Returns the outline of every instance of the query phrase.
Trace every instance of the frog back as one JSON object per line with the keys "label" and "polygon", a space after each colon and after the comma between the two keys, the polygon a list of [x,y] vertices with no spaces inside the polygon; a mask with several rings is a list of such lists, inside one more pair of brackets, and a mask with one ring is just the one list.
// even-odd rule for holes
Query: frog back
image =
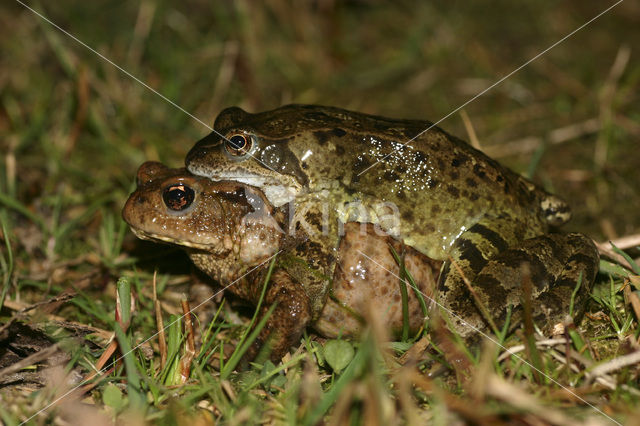
{"label": "frog back", "polygon": [[[552,219],[554,224],[564,221],[561,214],[568,211],[566,204],[459,139],[426,121],[412,120],[397,120],[350,112],[334,108],[289,106],[282,108],[295,110],[296,120],[292,120],[288,131],[276,125],[261,129],[262,137],[277,140],[292,153],[287,157],[299,159],[297,166],[303,176],[305,188],[313,192],[325,190],[332,194],[329,201],[343,209],[346,203],[362,202],[369,214],[373,211],[378,218],[386,212],[397,216],[399,224],[382,228],[430,257],[436,259],[444,259],[453,243],[460,234],[487,216],[506,218],[512,217],[529,237],[544,233]],[[357,220],[362,218],[346,215],[343,220]],[[383,207],[374,207],[373,203],[384,203]],[[278,139],[288,134],[286,140]]]}
{"label": "frog back", "polygon": [[[390,209],[398,218],[399,224],[383,228],[434,259],[444,259],[451,245],[460,234],[487,216],[512,217],[527,228],[527,235],[533,236],[545,232],[549,224],[558,225],[569,219],[569,210],[565,203],[490,158],[478,150],[427,121],[394,119],[354,112],[332,107],[308,105],[289,105],[270,111],[250,115],[239,108],[230,108],[221,113],[215,123],[216,130],[225,136],[241,132],[255,138],[259,147],[251,158],[243,160],[246,170],[257,174],[261,173],[281,182],[300,199],[300,194],[325,192],[329,194],[326,200],[342,211],[342,219],[359,219],[346,211],[345,203],[363,202],[367,214],[379,215]],[[376,203],[387,203],[385,208],[374,207]],[[197,148],[190,157],[197,161]]]}

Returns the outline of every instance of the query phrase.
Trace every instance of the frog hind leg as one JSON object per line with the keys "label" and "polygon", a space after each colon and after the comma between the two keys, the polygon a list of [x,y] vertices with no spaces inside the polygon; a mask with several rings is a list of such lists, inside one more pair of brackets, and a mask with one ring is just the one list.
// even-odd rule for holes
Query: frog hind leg
{"label": "frog hind leg", "polygon": [[524,240],[516,246],[493,257],[474,280],[474,284],[481,294],[487,306],[494,307],[488,310],[500,328],[504,322],[507,304],[515,306],[510,323],[510,329],[514,329],[522,320],[522,305],[521,300],[525,297],[522,286],[523,280],[529,279],[531,284],[531,303],[533,322],[541,326],[544,332],[549,332],[554,325],[564,321],[570,310],[571,300],[573,296],[573,315],[578,319],[583,315],[597,271],[599,260],[599,253],[590,238],[578,233],[569,234],[548,234]]}
{"label": "frog hind leg", "polygon": [[[526,230],[513,227],[508,235],[510,241],[521,241],[506,248],[507,241],[480,223],[471,228],[457,241],[453,256],[461,271],[450,263],[443,271],[440,288],[443,307],[450,311],[449,315],[456,330],[464,339],[477,335],[476,331],[486,328],[486,323],[477,306],[477,298],[499,328],[503,326],[508,306],[515,306],[510,325],[512,330],[520,321],[523,292],[522,284],[526,274],[530,277],[532,285],[532,304],[534,321],[540,324],[550,325],[562,320],[569,311],[569,304],[576,285],[581,281],[581,287],[574,299],[574,313],[581,315],[597,271],[598,253],[591,240],[581,234],[547,234],[532,238],[524,239]],[[472,295],[464,283],[462,274],[471,282],[476,296]]]}
{"label": "frog hind leg", "polygon": [[[301,285],[291,278],[287,272],[281,269],[275,271],[271,277],[264,299],[259,317],[262,318],[274,303],[276,306],[256,339],[249,348],[246,358],[250,360],[259,355],[268,353],[272,361],[278,362],[287,351],[300,340],[302,333],[311,320],[311,310],[309,299]],[[256,283],[254,295],[257,299],[252,302],[257,302],[261,289]],[[266,350],[262,350],[266,344]]]}
{"label": "frog hind leg", "polygon": [[473,282],[478,274],[483,270],[491,258],[510,247],[509,242],[522,240],[526,231],[524,226],[515,226],[509,219],[497,218],[485,218],[483,221],[474,225],[459,236],[450,251],[450,258],[443,265],[438,280],[437,290],[438,303],[440,310],[447,317],[452,328],[462,337],[466,340],[474,340],[485,327],[485,322],[477,307],[473,297],[464,281]]}

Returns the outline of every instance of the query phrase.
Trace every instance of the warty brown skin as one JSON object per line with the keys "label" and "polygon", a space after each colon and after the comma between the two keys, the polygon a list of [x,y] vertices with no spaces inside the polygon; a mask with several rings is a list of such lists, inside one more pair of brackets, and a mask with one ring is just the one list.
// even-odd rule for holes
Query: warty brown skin
{"label": "warty brown skin", "polygon": [[[301,275],[314,273],[308,267],[304,271],[304,260],[299,257],[305,246],[305,241],[292,239],[280,231],[287,228],[278,211],[273,210],[259,191],[246,185],[234,182],[216,182],[190,174],[181,169],[169,169],[159,163],[147,162],[138,171],[138,188],[129,198],[123,210],[123,216],[137,237],[183,246],[196,266],[225,286],[231,284],[228,290],[255,305],[262,290],[267,263],[246,274],[281,250],[262,305],[261,316],[276,302],[275,308],[264,329],[250,349],[250,357],[255,356],[263,345],[268,344],[272,359],[276,361],[293,345],[299,341],[302,332],[309,324],[326,337],[357,335],[363,326],[363,320],[371,306],[384,313],[391,332],[402,329],[402,309],[400,293],[400,268],[390,252],[391,247],[403,257],[419,288],[429,299],[434,293],[435,281],[441,262],[432,260],[375,229],[371,224],[347,223],[334,265],[332,297],[329,301],[323,300],[321,313],[314,318],[311,307],[317,295],[309,294],[300,282]],[[408,287],[409,318],[412,332],[424,324],[424,316],[414,292]],[[185,195],[190,187],[195,193],[190,203],[181,203],[182,196],[167,201],[163,195],[175,187]]]}

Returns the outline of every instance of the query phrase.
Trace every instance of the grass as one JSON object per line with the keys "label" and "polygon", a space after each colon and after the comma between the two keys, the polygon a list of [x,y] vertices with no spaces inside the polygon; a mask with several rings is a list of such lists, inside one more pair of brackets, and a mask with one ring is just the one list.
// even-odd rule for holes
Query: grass
{"label": "grass", "polygon": [[[116,335],[121,354],[157,333],[152,275],[158,269],[157,294],[166,325],[183,313],[179,303],[188,286],[202,281],[179,251],[135,240],[119,216],[139,165],[149,159],[180,167],[188,149],[208,130],[16,3],[0,9],[0,147],[0,204],[2,287],[2,368],[17,368],[0,376],[0,418],[5,425],[19,424],[54,401],[91,372],[115,331],[116,283],[121,276],[130,280],[136,311],[128,328]],[[244,371],[227,369],[223,378],[213,366],[245,332],[253,312],[239,316],[237,306],[226,303],[197,313],[202,342],[185,384],[176,386],[175,362],[185,356],[183,321],[167,329],[168,359],[163,368],[155,338],[133,351],[81,399],[68,398],[29,421],[34,424],[117,419],[122,422],[178,423],[219,421],[226,423],[391,423],[512,422],[537,423],[609,422],[594,407],[622,423],[638,416],[638,362],[624,358],[638,351],[637,270],[631,269],[604,258],[588,315],[579,327],[569,329],[571,344],[543,341],[531,345],[526,335],[508,337],[504,344],[518,351],[517,357],[491,345],[460,349],[450,340],[436,348],[425,333],[389,344],[376,320],[360,342],[326,341],[309,331],[297,349],[279,365],[266,362]],[[208,124],[224,106],[237,105],[256,112],[290,102],[321,103],[395,117],[439,119],[604,9],[606,4],[519,2],[442,6],[426,3],[340,2],[293,8],[281,0],[259,7],[249,2],[211,3],[195,0],[186,4],[156,3],[73,2],[28,4]],[[637,57],[636,3],[625,2],[465,108],[467,122],[457,113],[440,124],[452,133],[470,139],[474,133],[483,150],[566,198],[574,208],[574,218],[566,230],[584,232],[600,241],[638,233],[640,226],[640,158],[637,154],[640,118],[637,111],[640,67]],[[637,265],[640,252],[636,243],[622,252]],[[531,369],[536,364],[549,379]],[[24,366],[16,363],[35,353]]]}

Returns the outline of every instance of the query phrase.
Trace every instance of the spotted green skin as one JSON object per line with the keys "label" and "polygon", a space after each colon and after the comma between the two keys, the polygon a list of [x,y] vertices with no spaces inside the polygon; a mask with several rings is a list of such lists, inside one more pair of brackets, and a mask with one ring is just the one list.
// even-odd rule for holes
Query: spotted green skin
{"label": "spotted green skin", "polygon": [[[371,222],[432,259],[446,261],[439,283],[442,307],[465,317],[477,308],[462,277],[474,283],[479,276],[484,286],[479,299],[487,301],[489,312],[501,316],[508,301],[496,295],[509,294],[517,306],[522,292],[511,284],[513,279],[522,281],[520,264],[529,264],[529,274],[536,279],[534,297],[545,294],[561,281],[564,288],[583,283],[579,303],[589,290],[597,270],[598,254],[590,240],[578,234],[548,238],[549,227],[564,224],[570,217],[570,209],[563,201],[499,164],[463,141],[424,121],[391,119],[329,107],[309,105],[288,105],[271,111],[249,114],[236,107],[223,110],[215,121],[215,131],[198,142],[187,155],[186,166],[190,172],[216,180],[238,180],[259,187],[275,207],[292,200],[297,209],[294,222],[311,224],[318,231],[330,218],[327,233],[308,232],[309,246],[305,252],[311,266],[328,276],[339,238],[338,220]],[[251,139],[252,146],[246,156],[231,156],[226,140],[241,134]],[[469,325],[481,327],[485,324],[478,311],[473,319],[453,319],[455,327],[464,334],[469,334]],[[380,203],[389,203],[397,208],[400,223],[380,220],[383,210]],[[326,282],[305,283],[322,300],[328,286]],[[356,213],[347,206],[359,200],[364,207],[364,213]],[[558,306],[539,306],[548,319]],[[551,259],[559,259],[560,268],[547,267]],[[567,297],[566,291],[550,297]]]}

